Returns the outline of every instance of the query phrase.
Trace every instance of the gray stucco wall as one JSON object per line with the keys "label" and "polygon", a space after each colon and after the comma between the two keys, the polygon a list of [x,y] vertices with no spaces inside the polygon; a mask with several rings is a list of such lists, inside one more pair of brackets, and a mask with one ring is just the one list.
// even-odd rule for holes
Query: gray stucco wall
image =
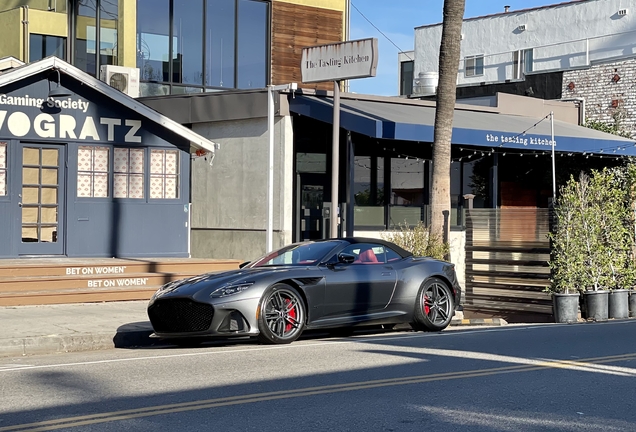
{"label": "gray stucco wall", "polygon": [[[227,258],[251,260],[265,253],[266,245],[268,175],[268,161],[269,143],[266,117],[247,120],[194,124],[192,130],[220,144],[212,166],[203,158],[194,159],[192,165],[192,176],[191,253],[193,257],[208,258]],[[290,116],[275,119],[274,152],[274,189],[273,248],[292,242],[293,189],[293,138]]]}

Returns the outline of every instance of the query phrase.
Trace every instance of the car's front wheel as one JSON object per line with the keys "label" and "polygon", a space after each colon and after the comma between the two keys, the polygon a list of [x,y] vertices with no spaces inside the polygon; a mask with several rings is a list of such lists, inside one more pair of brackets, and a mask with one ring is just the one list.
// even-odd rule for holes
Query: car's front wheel
{"label": "car's front wheel", "polygon": [[445,282],[438,278],[430,278],[423,284],[418,293],[415,306],[413,327],[417,330],[440,331],[444,329],[450,324],[454,311],[454,298],[451,290]]}
{"label": "car's front wheel", "polygon": [[263,295],[260,302],[258,311],[259,341],[263,343],[272,344],[284,344],[293,342],[300,336],[304,328],[305,320],[305,309],[303,301],[300,295],[296,289],[286,284],[281,283],[272,286],[267,289]]}

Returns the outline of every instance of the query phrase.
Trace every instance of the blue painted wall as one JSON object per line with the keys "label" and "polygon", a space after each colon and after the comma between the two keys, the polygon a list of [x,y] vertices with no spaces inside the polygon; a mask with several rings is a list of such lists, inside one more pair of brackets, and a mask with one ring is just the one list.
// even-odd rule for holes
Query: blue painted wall
{"label": "blue painted wall", "polygon": [[[65,243],[64,254],[71,257],[133,257],[188,256],[188,215],[190,165],[189,142],[163,126],[154,123],[127,106],[123,106],[73,78],[62,75],[62,87],[68,89],[72,95],[61,99],[61,106],[50,106],[45,100],[50,87],[57,86],[48,80],[57,76],[46,72],[0,88],[0,141],[8,141],[9,195],[0,198],[0,257],[18,257],[21,238],[19,196],[21,185],[21,167],[17,158],[21,143],[59,144],[66,146],[66,198],[63,204],[65,211]],[[77,156],[78,146],[88,144],[95,144],[146,149],[144,199],[112,199],[113,152],[110,153],[110,198],[77,198]],[[179,199],[149,199],[150,153],[151,148],[180,149]]]}

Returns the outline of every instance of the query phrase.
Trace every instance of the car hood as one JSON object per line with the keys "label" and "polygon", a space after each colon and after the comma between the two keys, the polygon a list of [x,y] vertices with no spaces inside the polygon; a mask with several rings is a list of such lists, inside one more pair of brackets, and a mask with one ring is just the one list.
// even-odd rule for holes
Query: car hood
{"label": "car hood", "polygon": [[202,290],[211,292],[216,289],[227,286],[249,282],[256,282],[273,274],[280,273],[288,273],[293,270],[306,267],[290,266],[277,266],[275,267],[263,267],[233,270],[217,273],[209,273],[167,283],[158,290],[155,296],[160,297],[167,296],[171,294],[182,296],[192,295]]}

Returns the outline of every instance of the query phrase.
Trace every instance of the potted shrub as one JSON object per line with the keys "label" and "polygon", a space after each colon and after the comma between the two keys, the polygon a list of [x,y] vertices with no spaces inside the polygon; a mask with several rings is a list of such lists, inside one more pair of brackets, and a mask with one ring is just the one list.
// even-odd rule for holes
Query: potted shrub
{"label": "potted shrub", "polygon": [[552,294],[553,308],[553,315],[556,323],[568,323],[577,322],[579,317],[579,289],[583,271],[583,257],[577,224],[579,220],[576,216],[579,209],[576,183],[573,178],[561,188],[559,198],[554,210],[554,225],[552,231],[549,235],[551,243],[551,256],[549,265],[551,270],[551,284],[546,290]]}
{"label": "potted shrub", "polygon": [[636,165],[630,163],[626,167],[614,169],[606,173],[607,189],[615,191],[610,197],[610,204],[609,209],[604,206],[605,212],[609,214],[612,219],[605,231],[607,238],[607,243],[612,245],[613,258],[610,263],[611,271],[611,288],[608,304],[609,308],[609,318],[625,318],[629,317],[630,288],[634,286],[634,282],[636,278],[636,266],[634,259],[636,248],[635,234],[636,224],[635,212],[636,192]]}
{"label": "potted shrub", "polygon": [[577,185],[579,211],[577,215],[580,221],[580,232],[584,256],[584,266],[583,281],[585,289],[584,293],[585,317],[595,321],[604,321],[608,319],[608,298],[607,283],[611,281],[610,271],[613,254],[607,242],[607,236],[605,232],[608,226],[610,217],[605,211],[603,203],[607,205],[610,213],[614,213],[613,201],[603,202],[609,197],[604,188],[605,180],[599,171],[595,171],[591,178],[582,172]]}

